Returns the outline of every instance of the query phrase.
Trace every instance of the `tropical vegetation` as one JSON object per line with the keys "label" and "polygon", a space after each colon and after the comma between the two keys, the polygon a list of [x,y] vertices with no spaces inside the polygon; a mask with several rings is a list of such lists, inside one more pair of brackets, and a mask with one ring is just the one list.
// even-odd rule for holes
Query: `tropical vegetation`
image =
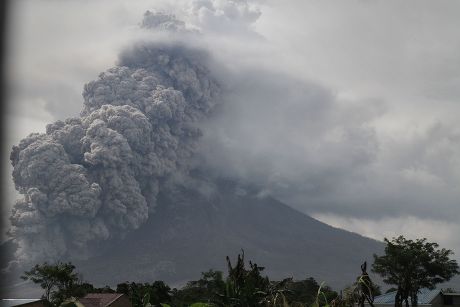
{"label": "tropical vegetation", "polygon": [[[235,307],[271,306],[294,307],[348,307],[369,305],[373,307],[374,297],[380,294],[380,287],[372,281],[366,270],[367,266],[365,261],[361,267],[361,275],[357,277],[355,282],[338,293],[325,284],[319,284],[312,276],[301,280],[286,278],[280,281],[274,281],[263,275],[264,267],[250,261],[246,264],[244,251],[236,257],[234,264],[227,256],[227,274],[212,269],[202,273],[198,280],[190,281],[180,289],[172,288],[163,281],[154,281],[150,283],[128,282],[119,283],[115,288],[107,286],[99,288],[87,282],[83,282],[74,265],[60,262],[53,264],[45,263],[35,265],[30,271],[26,271],[22,278],[40,285],[44,290],[43,298],[53,306],[78,306],[78,298],[90,293],[122,293],[127,295],[134,307],[172,306],[179,307],[191,306],[196,307],[210,306]],[[440,249],[437,243],[429,243],[426,239],[408,240],[401,236],[392,240],[385,239],[386,246],[384,255],[380,256],[374,255],[373,272],[381,275],[385,283],[396,287],[395,307],[402,307],[402,302],[417,306],[417,294],[421,288],[433,288],[438,284],[448,280],[460,272],[457,262],[451,258],[452,250]]]}

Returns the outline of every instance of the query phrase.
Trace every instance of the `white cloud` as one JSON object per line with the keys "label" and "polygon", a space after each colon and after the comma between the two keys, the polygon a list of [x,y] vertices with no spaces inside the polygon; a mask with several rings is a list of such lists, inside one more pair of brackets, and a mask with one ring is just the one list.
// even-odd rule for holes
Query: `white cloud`
{"label": "white cloud", "polygon": [[[421,218],[413,216],[405,216],[389,218],[375,219],[362,219],[350,217],[345,217],[332,214],[316,214],[312,216],[321,221],[329,224],[335,227],[345,229],[354,232],[359,233],[378,240],[383,240],[385,237],[389,239],[402,235],[409,239],[426,238],[432,242],[437,242],[441,247],[449,249],[455,249],[460,245],[460,241],[457,237],[452,235],[460,231],[460,226],[455,222],[447,222],[443,220],[435,220],[428,218]],[[460,259],[460,254],[457,253],[455,258]]]}

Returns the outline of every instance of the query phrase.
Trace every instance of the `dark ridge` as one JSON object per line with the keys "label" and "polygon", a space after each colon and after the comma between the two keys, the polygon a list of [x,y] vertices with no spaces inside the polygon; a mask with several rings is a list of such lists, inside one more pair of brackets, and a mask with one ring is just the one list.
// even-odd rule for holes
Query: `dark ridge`
{"label": "dark ridge", "polygon": [[163,280],[169,283],[179,285],[199,277],[200,273],[211,268],[226,271],[225,257],[235,255],[243,249],[249,259],[266,268],[265,272],[271,279],[279,279],[289,276],[300,279],[312,276],[335,287],[340,288],[355,281],[361,263],[366,260],[372,263],[372,254],[383,251],[383,243],[346,231],[329,226],[295,210],[271,197],[259,197],[255,194],[239,188],[234,183],[221,181],[210,196],[205,196],[195,190],[184,188],[161,193],[156,213],[143,226],[109,248],[105,253],[77,264],[86,279],[101,285],[112,284],[126,280],[143,281]]}

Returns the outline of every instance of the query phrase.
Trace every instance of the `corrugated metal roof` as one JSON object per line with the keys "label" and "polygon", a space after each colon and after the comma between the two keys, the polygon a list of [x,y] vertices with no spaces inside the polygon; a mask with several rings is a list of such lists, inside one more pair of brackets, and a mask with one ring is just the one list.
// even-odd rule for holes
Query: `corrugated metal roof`
{"label": "corrugated metal roof", "polygon": [[374,299],[374,304],[394,304],[395,299],[396,291],[392,292],[386,293],[385,294],[378,296],[377,295]]}
{"label": "corrugated metal roof", "polygon": [[[424,305],[431,304],[432,300],[442,291],[438,289],[431,290],[427,289],[421,289],[418,295],[418,304],[420,305]],[[393,305],[395,301],[396,291],[388,293],[375,297],[374,302],[374,304],[391,304]]]}
{"label": "corrugated metal roof", "polygon": [[440,289],[428,290],[430,289],[422,289],[418,295],[418,304],[431,304],[431,303],[433,300],[441,291]]}
{"label": "corrugated metal roof", "polygon": [[89,305],[91,300],[93,301],[93,302],[92,306],[96,306],[97,303],[100,306],[107,306],[123,295],[124,294],[116,293],[89,293],[82,299],[85,299],[86,304],[81,300],[80,300],[85,306]]}

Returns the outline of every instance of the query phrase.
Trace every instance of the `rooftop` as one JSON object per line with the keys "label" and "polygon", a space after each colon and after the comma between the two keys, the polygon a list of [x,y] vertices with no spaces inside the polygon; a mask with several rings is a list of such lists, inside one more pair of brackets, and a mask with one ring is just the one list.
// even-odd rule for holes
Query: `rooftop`
{"label": "rooftop", "polygon": [[[427,305],[431,304],[431,302],[441,291],[442,290],[436,289],[432,290],[426,289],[421,289],[418,295],[418,305]],[[395,300],[396,291],[386,293],[382,295],[375,297],[374,302],[374,304],[394,304]]]}
{"label": "rooftop", "polygon": [[89,293],[84,297],[78,300],[87,307],[102,307],[107,306],[123,295],[124,294],[116,293]]}
{"label": "rooftop", "polygon": [[10,307],[19,305],[26,304],[42,300],[40,299],[1,299],[0,302],[0,307]]}

